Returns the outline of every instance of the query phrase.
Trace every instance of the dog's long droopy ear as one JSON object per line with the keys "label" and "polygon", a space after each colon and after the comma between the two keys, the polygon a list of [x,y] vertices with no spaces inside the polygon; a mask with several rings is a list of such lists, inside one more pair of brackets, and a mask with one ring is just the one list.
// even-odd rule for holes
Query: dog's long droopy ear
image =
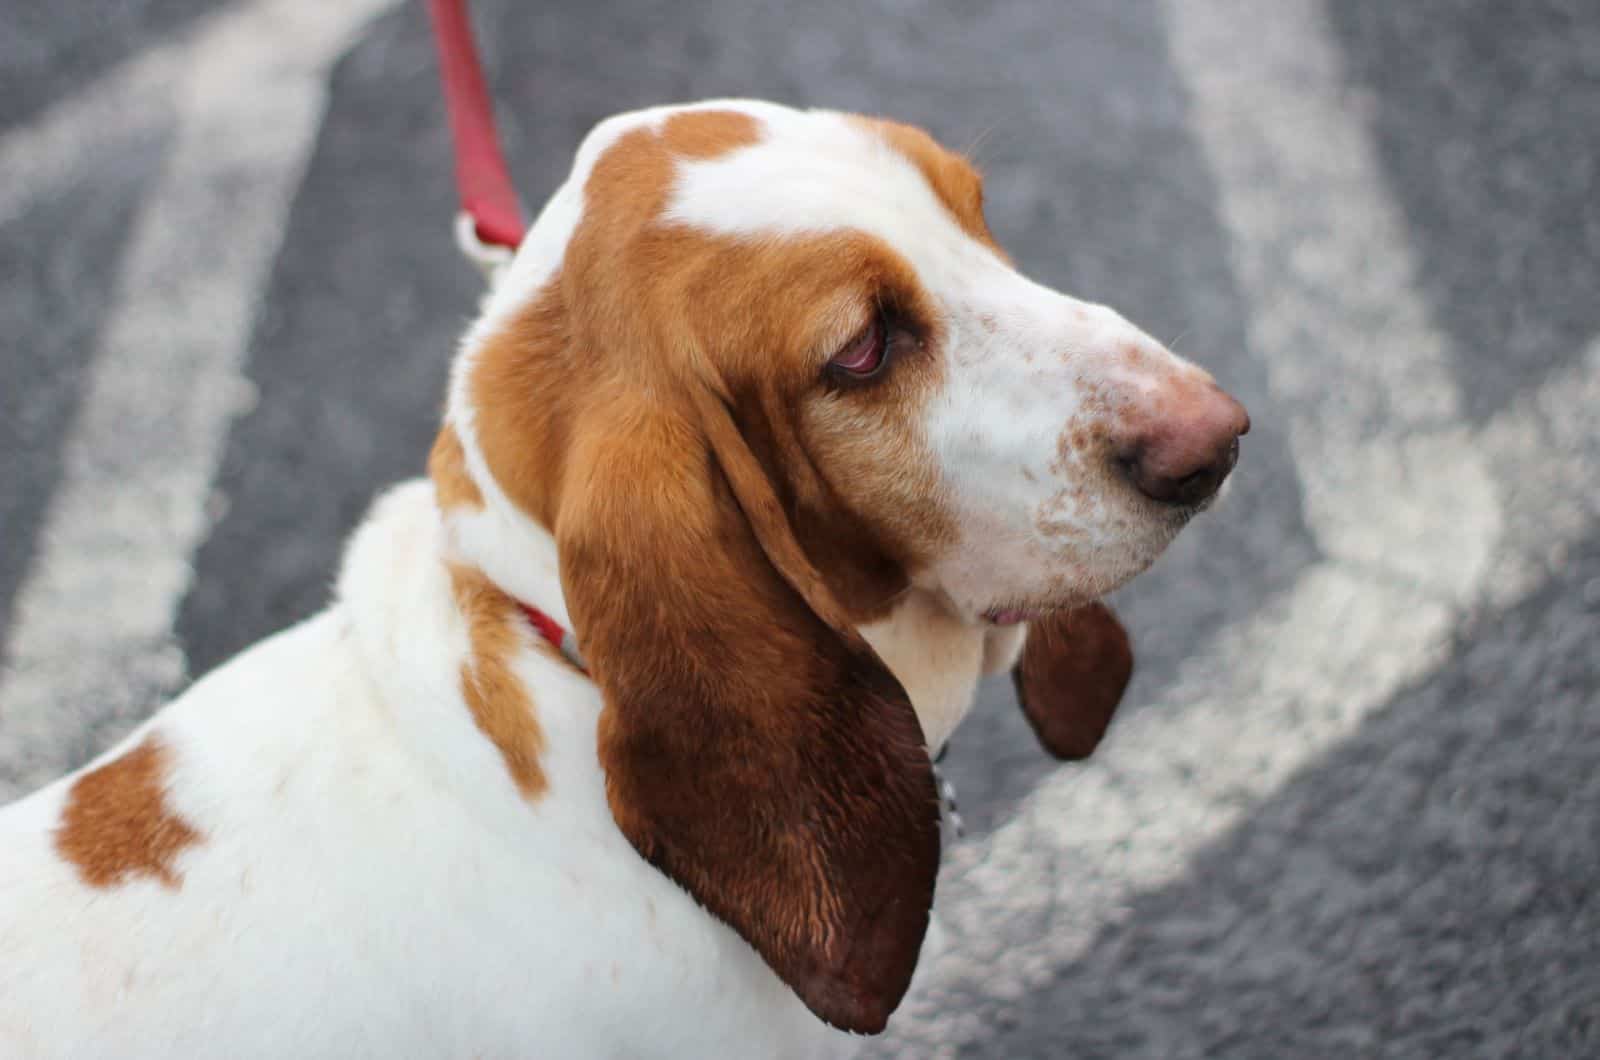
{"label": "dog's long droopy ear", "polygon": [[617,823],[640,853],[748,941],[815,1014],[837,1027],[867,1034],[881,1030],[909,984],[927,924],[939,854],[937,795],[919,724],[903,689],[842,617],[790,531],[777,496],[720,400],[708,394],[673,407],[657,395],[611,400],[570,452],[557,524],[564,587],[580,644],[606,700],[598,733],[610,807]]}
{"label": "dog's long droopy ear", "polygon": [[1021,707],[1044,748],[1059,759],[1081,759],[1090,755],[1104,736],[1134,669],[1130,638],[1113,610],[1099,601],[1072,610],[1053,614],[1030,624],[1022,653],[1012,675]]}

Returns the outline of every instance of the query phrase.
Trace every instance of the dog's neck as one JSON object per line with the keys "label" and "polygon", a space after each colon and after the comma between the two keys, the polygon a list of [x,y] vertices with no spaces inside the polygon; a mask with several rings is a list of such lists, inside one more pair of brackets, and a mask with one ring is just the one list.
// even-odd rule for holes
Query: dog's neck
{"label": "dog's neck", "polygon": [[[428,465],[442,514],[444,560],[476,570],[517,602],[538,608],[568,630],[574,628],[561,583],[558,549],[552,532],[516,507],[487,475],[474,474],[471,443],[454,424],[442,433]],[[997,632],[960,620],[937,592],[913,586],[882,616],[858,629],[910,695],[930,749],[938,750],[970,708],[980,676],[1010,667],[1020,643],[1020,629]]]}
{"label": "dog's neck", "polygon": [[553,533],[509,500],[483,467],[468,428],[447,424],[433,447],[428,467],[441,513],[443,560],[475,570],[519,603],[536,607],[567,629],[573,628],[561,584],[558,553]]}

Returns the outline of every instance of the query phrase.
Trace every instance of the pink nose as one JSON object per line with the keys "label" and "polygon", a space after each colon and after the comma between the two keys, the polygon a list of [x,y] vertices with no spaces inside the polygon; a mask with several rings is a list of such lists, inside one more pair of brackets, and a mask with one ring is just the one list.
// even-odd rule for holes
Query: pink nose
{"label": "pink nose", "polygon": [[1145,416],[1133,419],[1114,458],[1138,491],[1156,502],[1180,506],[1196,506],[1214,495],[1237,461],[1240,437],[1249,431],[1250,421],[1245,408],[1210,381],[1182,386],[1178,393],[1165,395]]}

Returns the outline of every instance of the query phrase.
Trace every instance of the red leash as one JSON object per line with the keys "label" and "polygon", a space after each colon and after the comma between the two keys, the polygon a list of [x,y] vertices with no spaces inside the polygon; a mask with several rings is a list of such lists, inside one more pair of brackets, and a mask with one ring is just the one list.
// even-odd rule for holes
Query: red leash
{"label": "red leash", "polygon": [[[466,0],[427,0],[439,55],[441,78],[455,153],[455,168],[462,213],[458,228],[463,251],[491,277],[494,271],[520,243],[525,231],[523,215],[495,129],[492,108],[466,9]],[[584,673],[587,669],[572,634],[542,610],[522,603],[523,612],[536,631]]]}
{"label": "red leash", "polygon": [[495,129],[492,110],[466,8],[466,0],[427,0],[438,49],[441,77],[455,152],[455,171],[461,205],[480,243],[512,250],[519,244],[525,231],[523,215]]}

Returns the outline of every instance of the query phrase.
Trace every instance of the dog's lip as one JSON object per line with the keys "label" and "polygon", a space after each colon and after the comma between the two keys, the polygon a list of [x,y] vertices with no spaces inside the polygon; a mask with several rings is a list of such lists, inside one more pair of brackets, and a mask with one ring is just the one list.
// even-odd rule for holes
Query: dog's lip
{"label": "dog's lip", "polygon": [[1073,597],[1044,602],[996,605],[982,612],[980,618],[987,623],[1002,627],[1037,621],[1075,609],[1099,597],[1095,596]]}
{"label": "dog's lip", "polygon": [[1033,605],[1016,607],[993,607],[982,613],[984,620],[996,626],[1011,626],[1040,619],[1057,609],[1043,606]]}

